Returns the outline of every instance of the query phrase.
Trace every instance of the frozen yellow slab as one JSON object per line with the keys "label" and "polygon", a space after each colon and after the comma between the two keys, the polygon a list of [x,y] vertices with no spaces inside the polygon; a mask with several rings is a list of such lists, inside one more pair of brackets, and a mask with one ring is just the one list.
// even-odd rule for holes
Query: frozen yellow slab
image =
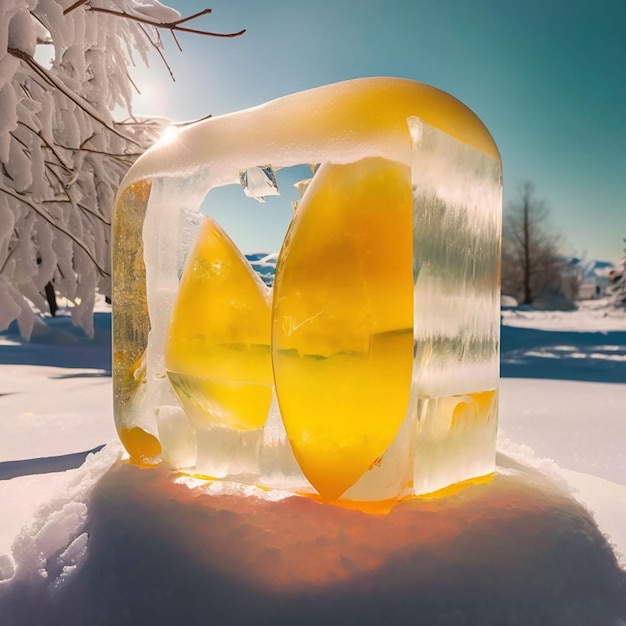
{"label": "frozen yellow slab", "polygon": [[405,416],[409,399],[413,354],[412,198],[409,167],[383,159],[368,158],[349,165],[322,165],[307,190],[292,222],[278,260],[274,290],[272,352],[277,396],[285,428],[302,471],[324,499],[335,500],[383,454],[395,436]]}
{"label": "frozen yellow slab", "polygon": [[170,381],[189,417],[200,427],[219,425],[244,430],[261,428],[267,416],[272,396],[272,372],[270,354],[270,301],[267,290],[244,257],[215,221],[207,217],[201,226],[185,267],[174,306],[165,347],[165,364]]}

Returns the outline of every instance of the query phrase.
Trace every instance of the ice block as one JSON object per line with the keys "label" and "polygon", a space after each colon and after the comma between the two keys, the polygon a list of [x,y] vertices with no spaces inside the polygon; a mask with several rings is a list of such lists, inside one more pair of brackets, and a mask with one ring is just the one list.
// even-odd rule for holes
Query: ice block
{"label": "ice block", "polygon": [[[343,82],[287,96],[254,108],[192,124],[146,152],[129,171],[118,194],[114,218],[114,382],[116,426],[132,460],[145,465],[163,461],[180,472],[286,489],[334,502],[391,502],[487,475],[494,471],[499,359],[499,287],[502,173],[499,153],[489,133],[477,116],[455,98],[433,87],[405,79],[375,78]],[[278,257],[274,287],[268,292],[236,245],[236,233],[228,233],[210,217],[201,222],[195,217],[207,192],[222,185],[242,185],[242,194],[260,199],[279,192],[275,172],[286,166],[319,164],[299,203]]]}

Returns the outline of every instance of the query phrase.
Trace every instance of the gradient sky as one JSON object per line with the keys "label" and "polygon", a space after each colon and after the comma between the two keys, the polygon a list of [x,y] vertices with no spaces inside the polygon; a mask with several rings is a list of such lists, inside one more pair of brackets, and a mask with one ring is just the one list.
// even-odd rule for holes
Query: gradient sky
{"label": "gradient sky", "polygon": [[[428,83],[451,93],[475,111],[495,138],[503,158],[505,207],[517,197],[519,185],[526,179],[534,182],[537,198],[546,201],[553,229],[564,236],[568,253],[612,262],[621,257],[626,228],[626,0],[378,0],[318,0],[312,3],[295,0],[170,0],[166,3],[187,15],[208,7],[214,12],[191,23],[194,27],[224,32],[248,29],[244,36],[232,40],[180,35],[184,53],[179,52],[165,32],[166,54],[177,80],[173,84],[158,59],[152,62],[150,71],[138,71],[136,79],[144,93],[136,100],[136,113],[161,115],[179,121],[246,108],[289,93],[352,78],[381,75],[404,77]],[[255,241],[247,245],[259,249]]]}

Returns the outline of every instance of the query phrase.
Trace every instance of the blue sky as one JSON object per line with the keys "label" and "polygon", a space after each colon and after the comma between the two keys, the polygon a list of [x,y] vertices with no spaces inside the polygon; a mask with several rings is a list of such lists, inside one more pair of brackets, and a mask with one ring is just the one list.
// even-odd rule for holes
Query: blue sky
{"label": "blue sky", "polygon": [[186,15],[208,7],[214,12],[194,22],[196,27],[225,32],[247,28],[245,35],[234,39],[180,36],[184,51],[180,53],[165,33],[166,55],[177,77],[174,84],[156,59],[149,72],[140,71],[136,78],[144,92],[135,105],[138,113],[163,115],[177,121],[239,110],[296,91],[351,78],[380,75],[399,76],[429,83],[453,94],[480,115],[494,137],[503,157],[505,207],[516,198],[520,182],[532,180],[538,197],[546,202],[554,230],[563,234],[568,251],[577,255],[613,261],[621,255],[626,235],[626,8],[625,0],[526,0],[522,1],[494,0],[319,0],[311,3],[298,0],[171,0],[167,3]]}

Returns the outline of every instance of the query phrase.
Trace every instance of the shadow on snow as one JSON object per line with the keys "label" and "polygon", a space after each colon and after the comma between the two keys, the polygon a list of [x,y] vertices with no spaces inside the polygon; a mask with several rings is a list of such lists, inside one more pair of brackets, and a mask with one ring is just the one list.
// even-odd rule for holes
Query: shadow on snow
{"label": "shadow on snow", "polygon": [[105,445],[100,445],[88,451],[68,454],[52,457],[47,457],[0,462],[0,480],[9,480],[20,476],[61,472],[78,468],[83,464],[88,455],[100,451]]}
{"label": "shadow on snow", "polygon": [[551,331],[515,327],[504,325],[501,330],[501,376],[511,378],[524,378],[566,380],[593,382],[622,383],[626,382],[626,331],[589,332]]}
{"label": "shadow on snow", "polygon": [[37,365],[66,368],[103,370],[98,375],[111,376],[111,314],[106,312],[95,312],[94,317],[94,338],[87,337],[82,329],[72,325],[70,316],[62,315],[52,318],[46,318],[46,325],[36,324],[30,342],[25,342],[21,339],[16,323],[12,323],[6,331],[0,333],[0,337],[7,339],[11,343],[0,345],[0,364],[19,365]]}

